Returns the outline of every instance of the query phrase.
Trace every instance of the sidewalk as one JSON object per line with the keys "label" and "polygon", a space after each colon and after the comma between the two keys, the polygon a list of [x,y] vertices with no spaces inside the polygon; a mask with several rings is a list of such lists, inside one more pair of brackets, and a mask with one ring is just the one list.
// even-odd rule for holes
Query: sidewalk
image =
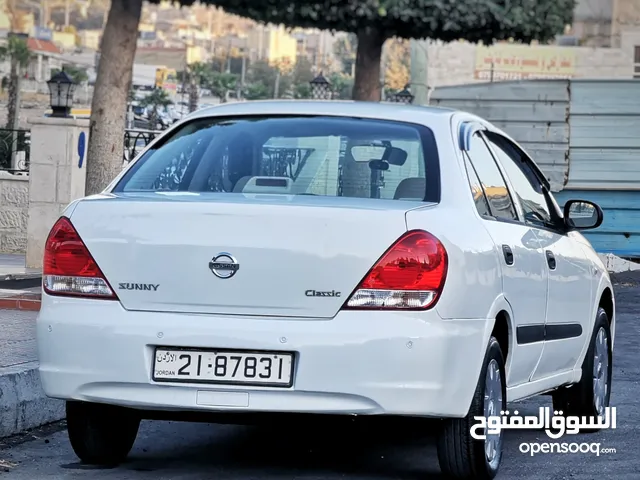
{"label": "sidewalk", "polygon": [[64,402],[47,398],[42,390],[37,369],[38,364],[37,359],[35,323],[37,312],[0,309],[0,438],[19,433],[64,418]]}
{"label": "sidewalk", "polygon": [[26,268],[24,255],[4,254],[0,254],[0,308],[37,311],[40,307],[40,292],[41,274],[39,270]]}
{"label": "sidewalk", "polygon": [[0,253],[0,288],[12,288],[2,284],[2,282],[19,281],[29,281],[29,280],[38,282],[41,277],[41,270],[26,268],[24,255],[16,254],[4,254]]}

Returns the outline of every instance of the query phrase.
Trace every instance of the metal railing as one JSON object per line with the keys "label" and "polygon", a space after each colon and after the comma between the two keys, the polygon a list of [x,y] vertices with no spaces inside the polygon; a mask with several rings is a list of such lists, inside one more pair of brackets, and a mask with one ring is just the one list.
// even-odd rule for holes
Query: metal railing
{"label": "metal railing", "polygon": [[288,177],[295,181],[299,176],[309,157],[316,149],[311,148],[293,147],[263,147],[263,163],[262,175]]}
{"label": "metal railing", "polygon": [[134,159],[139,152],[143,150],[146,146],[158,136],[161,132],[152,130],[134,129],[126,129],[124,135],[124,148],[123,159],[125,163],[127,163]]}
{"label": "metal railing", "polygon": [[29,168],[31,135],[30,130],[18,130],[0,129],[0,170],[7,171],[11,173],[17,173],[28,172]]}
{"label": "metal railing", "polygon": [[[306,162],[315,149],[311,148],[291,147],[283,147],[265,146],[263,149],[263,165],[261,175],[289,177],[294,180],[298,177]],[[123,158],[125,165],[135,158],[142,150],[162,132],[153,130],[133,129],[127,129],[124,138],[125,139],[124,154]]]}

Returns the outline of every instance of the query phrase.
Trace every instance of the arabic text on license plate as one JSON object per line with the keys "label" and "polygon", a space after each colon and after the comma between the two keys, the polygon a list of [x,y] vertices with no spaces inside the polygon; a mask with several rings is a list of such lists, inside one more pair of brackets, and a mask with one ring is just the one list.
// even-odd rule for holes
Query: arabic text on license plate
{"label": "arabic text on license plate", "polygon": [[163,349],[159,348],[155,351],[153,374],[154,381],[223,383],[228,384],[244,384],[289,386],[291,381],[293,362],[293,355],[289,353],[268,353],[225,351],[204,351]]}

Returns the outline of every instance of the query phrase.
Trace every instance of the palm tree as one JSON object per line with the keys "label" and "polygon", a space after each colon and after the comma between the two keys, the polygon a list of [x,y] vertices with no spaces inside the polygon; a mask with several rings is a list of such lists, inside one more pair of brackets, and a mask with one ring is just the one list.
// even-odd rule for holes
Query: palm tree
{"label": "palm tree", "polygon": [[216,73],[212,74],[207,86],[211,89],[212,93],[220,98],[221,103],[227,102],[228,94],[236,90],[238,83],[238,79],[237,75],[229,73]]}
{"label": "palm tree", "polygon": [[208,66],[200,62],[195,62],[188,66],[189,84],[189,112],[192,112],[196,110],[198,106],[199,94],[198,88],[201,86],[203,78],[209,73],[210,69]]}
{"label": "palm tree", "polygon": [[160,88],[156,88],[149,94],[140,100],[140,106],[145,107],[149,107],[149,123],[152,130],[157,128],[158,112],[158,108],[165,108],[173,103],[166,91]]}
{"label": "palm tree", "polygon": [[20,81],[25,69],[28,67],[31,57],[31,53],[28,48],[26,41],[19,37],[15,36],[10,36],[6,45],[0,47],[0,60],[9,59],[11,67],[8,85],[8,114],[7,129],[17,130],[19,122],[20,96]]}

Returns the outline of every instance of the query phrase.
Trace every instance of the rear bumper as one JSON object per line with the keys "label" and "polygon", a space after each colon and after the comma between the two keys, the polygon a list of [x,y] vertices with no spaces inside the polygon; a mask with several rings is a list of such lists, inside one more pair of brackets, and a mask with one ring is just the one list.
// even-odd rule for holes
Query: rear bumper
{"label": "rear bumper", "polygon": [[[478,379],[490,329],[487,319],[442,321],[435,311],[394,313],[342,311],[332,320],[257,318],[125,311],[118,302],[54,298],[44,295],[37,323],[37,332],[41,379],[45,393],[50,397],[107,403],[148,410],[234,412],[282,412],[373,415],[377,414],[455,417],[466,416]],[[170,383],[155,383],[150,377],[155,346],[166,346],[293,351],[296,357],[293,387],[279,388]]]}

